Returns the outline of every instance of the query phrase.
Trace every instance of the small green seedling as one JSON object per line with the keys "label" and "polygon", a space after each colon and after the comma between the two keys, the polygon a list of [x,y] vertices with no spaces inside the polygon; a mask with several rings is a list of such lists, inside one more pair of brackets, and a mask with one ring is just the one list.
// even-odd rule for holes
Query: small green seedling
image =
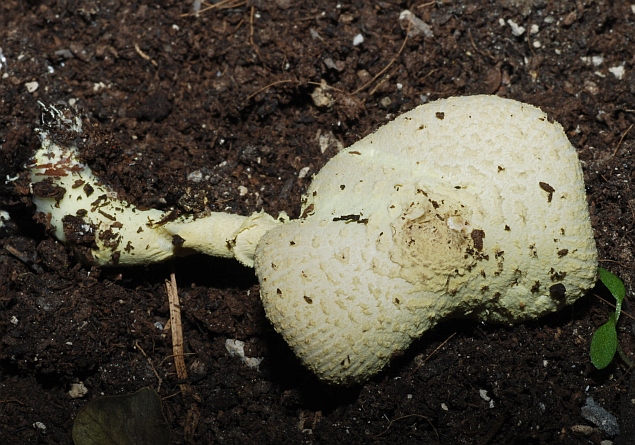
{"label": "small green seedling", "polygon": [[611,314],[608,321],[597,329],[592,338],[590,348],[590,355],[593,365],[598,369],[604,369],[613,361],[616,351],[628,366],[632,366],[632,363],[625,354],[619,344],[617,336],[616,326],[621,312],[621,308],[625,295],[625,287],[622,280],[607,270],[602,268],[598,268],[599,278],[616,300],[615,308],[615,312]]}

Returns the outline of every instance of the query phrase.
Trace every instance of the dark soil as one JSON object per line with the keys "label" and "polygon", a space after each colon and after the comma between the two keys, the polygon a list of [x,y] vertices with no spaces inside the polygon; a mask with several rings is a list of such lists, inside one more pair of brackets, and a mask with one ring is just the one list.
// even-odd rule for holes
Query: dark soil
{"label": "dark soil", "polygon": [[[590,335],[609,317],[611,296],[600,286],[570,308],[544,319],[509,328],[458,321],[445,323],[423,337],[379,375],[360,387],[342,389],[324,386],[302,367],[264,317],[254,272],[231,262],[197,256],[143,269],[100,269],[85,267],[35,219],[24,166],[40,142],[36,134],[44,104],[77,110],[96,137],[81,154],[98,175],[128,200],[144,207],[226,210],[246,215],[262,208],[274,215],[283,210],[296,218],[310,177],[342,146],[351,144],[399,113],[440,97],[481,93],[496,94],[538,105],[562,124],[581,157],[601,264],[623,278],[630,297],[634,281],[635,213],[635,11],[628,0],[505,0],[406,2],[358,0],[353,2],[229,0],[191,16],[193,1],[3,0],[0,4],[0,207],[11,215],[0,237],[0,444],[69,444],[74,415],[88,401],[103,395],[130,393],[146,385],[159,390],[172,431],[172,443],[275,444],[289,443],[598,444],[607,438],[623,444],[635,442],[635,379],[619,360],[601,373],[589,361]],[[175,269],[181,301],[190,393],[181,392],[173,363],[171,334],[159,328],[170,319],[164,282]],[[591,424],[580,415],[588,395],[618,418],[622,434],[612,438],[597,427],[583,434],[577,426]],[[227,355],[225,339],[245,340],[247,356],[266,357],[258,372]],[[407,34],[398,14],[407,8],[432,28],[433,36]],[[622,316],[619,335],[624,349],[632,357],[635,350],[633,318]],[[332,87],[332,106],[318,106],[310,95],[322,81]],[[78,381],[88,387],[88,395],[72,400],[67,390]],[[516,37],[507,19],[528,30]],[[622,79],[609,69],[624,66]],[[363,44],[353,46],[356,34],[364,35]],[[481,398],[479,390],[486,390],[493,404]],[[626,301],[625,312],[635,311]]]}

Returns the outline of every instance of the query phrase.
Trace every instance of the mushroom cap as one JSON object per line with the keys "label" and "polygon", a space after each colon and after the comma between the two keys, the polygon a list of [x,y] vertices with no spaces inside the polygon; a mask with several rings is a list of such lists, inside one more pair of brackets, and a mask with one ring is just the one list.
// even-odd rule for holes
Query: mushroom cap
{"label": "mushroom cap", "polygon": [[254,263],[261,286],[261,297],[268,317],[304,364],[320,378],[330,383],[351,384],[365,380],[385,366],[393,353],[402,350],[443,318],[468,317],[486,321],[512,323],[543,316],[575,301],[595,284],[597,253],[589,217],[581,168],[576,152],[559,124],[534,106],[494,96],[473,96],[444,99],[417,107],[336,155],[315,177],[303,201],[301,218],[267,232],[258,244]]}

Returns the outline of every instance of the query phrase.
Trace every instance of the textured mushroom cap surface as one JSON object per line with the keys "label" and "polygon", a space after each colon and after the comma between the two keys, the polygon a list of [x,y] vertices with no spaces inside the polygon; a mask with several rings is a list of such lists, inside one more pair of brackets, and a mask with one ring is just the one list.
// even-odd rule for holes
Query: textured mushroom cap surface
{"label": "textured mushroom cap surface", "polygon": [[266,314],[304,364],[324,381],[347,384],[363,381],[384,367],[393,353],[403,349],[443,318],[469,317],[487,321],[511,323],[542,316],[575,301],[595,284],[597,253],[590,222],[580,164],[575,151],[558,123],[534,106],[494,96],[470,96],[435,101],[408,112],[336,155],[316,176],[303,201],[302,218],[267,232],[257,247],[255,264]]}

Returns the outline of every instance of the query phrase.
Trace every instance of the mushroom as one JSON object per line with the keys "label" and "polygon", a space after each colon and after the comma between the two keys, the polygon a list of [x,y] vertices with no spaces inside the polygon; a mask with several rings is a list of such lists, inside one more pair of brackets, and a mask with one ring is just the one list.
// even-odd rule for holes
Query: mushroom
{"label": "mushroom", "polygon": [[597,254],[588,212],[581,168],[575,151],[560,127],[536,107],[493,96],[474,96],[435,101],[406,113],[335,156],[315,177],[303,200],[302,218],[267,232],[257,245],[255,264],[266,314],[304,364],[323,380],[336,383],[359,383],[383,368],[394,352],[402,350],[438,322],[449,317],[468,317],[491,322],[513,323],[547,314],[573,302],[595,284]]}
{"label": "mushroom", "polygon": [[[300,219],[283,223],[270,217],[267,227],[258,226],[248,244],[256,250],[244,255],[254,259],[264,308],[269,319],[303,363],[321,379],[329,383],[348,384],[360,383],[382,369],[396,351],[405,350],[410,343],[443,319],[462,317],[497,323],[513,323],[545,315],[575,301],[594,285],[598,258],[587,206],[581,168],[575,151],[558,123],[534,106],[494,96],[470,96],[439,100],[413,109],[333,157],[316,176],[303,199]],[[197,231],[231,246],[238,221],[225,230],[220,222],[204,229],[205,218],[178,221],[178,225],[197,224]],[[71,182],[59,183],[60,176],[51,179],[67,191]],[[39,210],[53,214],[53,207],[37,205]],[[32,171],[43,173],[42,159]],[[52,216],[51,224],[59,224],[60,216]]]}
{"label": "mushroom", "polygon": [[89,168],[80,162],[77,147],[73,142],[82,132],[82,121],[77,117],[69,117],[53,107],[44,107],[52,118],[53,128],[62,135],[57,137],[48,129],[38,129],[42,144],[32,160],[30,171],[33,201],[38,211],[45,213],[57,239],[72,244],[88,263],[104,266],[131,266],[163,261],[173,256],[182,256],[197,252],[220,257],[235,258],[244,265],[253,267],[253,256],[256,243],[266,231],[288,220],[286,213],[281,213],[277,219],[263,212],[255,212],[248,217],[220,212],[208,212],[203,215],[186,215],[174,217],[171,212],[163,212],[155,209],[141,210],[122,200],[108,187],[100,183]]}

